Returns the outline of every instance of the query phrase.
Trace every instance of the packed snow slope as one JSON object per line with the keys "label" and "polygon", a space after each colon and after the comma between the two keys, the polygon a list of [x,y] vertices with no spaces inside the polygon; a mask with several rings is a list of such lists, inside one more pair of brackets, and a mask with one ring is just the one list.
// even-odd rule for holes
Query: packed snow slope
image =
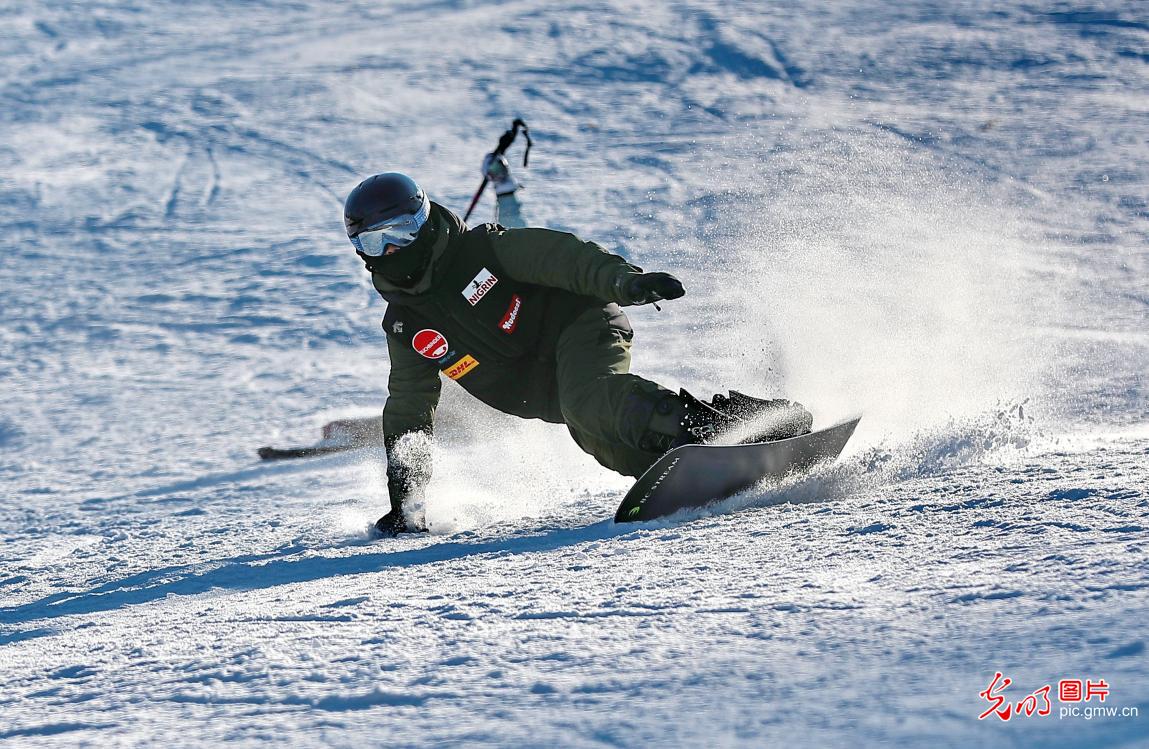
{"label": "packed snow slope", "polygon": [[[0,23],[0,745],[477,746],[1149,746],[1149,388],[1149,14],[1143,1],[791,3],[619,0],[583,2],[172,2],[8,0]],[[380,454],[367,450],[292,464],[259,464],[258,445],[311,443],[329,418],[377,413],[387,393],[381,304],[341,231],[341,199],[365,175],[396,168],[416,176],[436,199],[462,212],[479,179],[479,160],[516,115],[530,122],[536,142],[522,200],[532,223],[572,231],[687,283],[684,300],[635,310],[635,371],[704,396],[728,388],[800,398],[823,424],[863,411],[863,425],[840,463],[782,486],[763,486],[705,512],[653,525],[614,525],[609,519],[629,483],[578,452],[561,428],[500,417],[445,385],[428,536],[370,542],[362,529],[387,506]],[[1013,703],[1050,684],[1053,715],[977,720],[996,671],[1012,679],[1001,695]],[[1116,716],[1061,717],[1058,693],[1060,679],[1105,680]]]}

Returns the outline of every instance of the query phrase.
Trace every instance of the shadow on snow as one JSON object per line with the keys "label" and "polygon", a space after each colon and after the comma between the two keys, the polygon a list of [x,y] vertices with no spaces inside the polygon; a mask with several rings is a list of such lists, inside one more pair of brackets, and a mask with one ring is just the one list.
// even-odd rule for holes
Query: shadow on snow
{"label": "shadow on snow", "polygon": [[[171,567],[144,572],[79,593],[70,592],[58,593],[28,604],[0,609],[0,625],[20,624],[38,620],[116,610],[126,606],[147,603],[172,595],[193,595],[217,589],[245,591],[271,588],[277,586],[381,571],[390,568],[405,567],[449,561],[484,554],[501,555],[551,551],[566,546],[640,531],[644,528],[620,527],[607,520],[586,527],[556,530],[539,535],[505,538],[492,541],[448,541],[410,550],[357,554],[339,557],[293,557],[301,551],[296,545],[270,554],[235,557],[208,571],[198,571],[191,566]],[[0,633],[0,644],[53,633],[50,629],[31,632]]]}

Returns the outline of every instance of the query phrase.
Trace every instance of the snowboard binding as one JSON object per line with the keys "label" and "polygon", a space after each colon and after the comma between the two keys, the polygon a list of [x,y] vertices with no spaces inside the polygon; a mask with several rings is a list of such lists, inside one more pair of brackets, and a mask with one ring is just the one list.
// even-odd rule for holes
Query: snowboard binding
{"label": "snowboard binding", "polygon": [[812,414],[800,404],[786,399],[760,399],[732,390],[725,396],[717,393],[711,400],[710,407],[754,427],[752,434],[739,440],[743,444],[755,442],[767,442],[796,437],[810,433],[813,421]]}
{"label": "snowboard binding", "polygon": [[639,446],[646,451],[665,453],[672,449],[690,444],[711,444],[720,439],[731,444],[745,444],[781,440],[809,433],[812,422],[812,415],[801,405],[785,399],[761,399],[730,390],[727,395],[716,394],[709,403],[696,398],[683,388],[677,395],[668,393],[655,403],[648,428]]}

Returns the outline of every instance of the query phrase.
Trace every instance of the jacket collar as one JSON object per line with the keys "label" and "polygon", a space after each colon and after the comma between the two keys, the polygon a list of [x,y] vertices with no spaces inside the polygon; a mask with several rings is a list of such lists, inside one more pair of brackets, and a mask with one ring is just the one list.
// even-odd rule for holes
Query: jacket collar
{"label": "jacket collar", "polygon": [[448,209],[432,201],[431,214],[428,220],[434,222],[438,231],[438,235],[432,248],[432,257],[426,273],[412,288],[401,288],[389,282],[378,273],[372,273],[372,281],[375,288],[387,302],[401,304],[417,304],[422,296],[426,295],[431,289],[436,278],[440,273],[447,250],[453,240],[464,232],[466,228],[461,219]]}

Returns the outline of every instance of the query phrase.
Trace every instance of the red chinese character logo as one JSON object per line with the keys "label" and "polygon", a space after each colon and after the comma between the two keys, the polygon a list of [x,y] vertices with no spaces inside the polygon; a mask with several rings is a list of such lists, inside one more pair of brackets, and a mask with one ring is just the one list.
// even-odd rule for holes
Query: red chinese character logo
{"label": "red chinese character logo", "polygon": [[[999,687],[998,684],[1004,675],[1000,672],[996,672],[989,686],[978,694],[992,704],[977,719],[982,720],[994,713],[1003,721],[1009,721],[1012,716],[1013,705],[1007,703],[1005,697],[994,692],[1003,690],[1012,683],[1011,679],[1005,677]],[[1004,709],[999,709],[1004,704]]]}
{"label": "red chinese character logo", "polygon": [[1059,682],[1058,697],[1060,702],[1080,702],[1083,698],[1083,682],[1079,679],[1064,679]]}
{"label": "red chinese character logo", "polygon": [[[1035,713],[1040,716],[1051,715],[1051,703],[1048,696],[1051,689],[1051,685],[1046,685],[1025,698],[1017,704],[1017,714],[1025,713],[1026,717],[1030,717]],[[1038,708],[1038,703],[1039,699],[1044,702],[1044,707]]]}
{"label": "red chinese character logo", "polygon": [[1086,681],[1086,691],[1084,701],[1090,701],[1095,696],[1099,696],[1100,702],[1104,703],[1105,699],[1109,692],[1109,685],[1102,679],[1095,683],[1091,680]]}
{"label": "red chinese character logo", "polygon": [[990,684],[979,695],[991,704],[977,719],[982,720],[994,713],[1001,721],[1008,721],[1013,717],[1047,716],[1051,714],[1052,707],[1049,695],[1052,688],[1049,684],[1036,690],[1015,704],[1008,702],[1001,693],[1013,682],[1010,678],[1003,678],[1002,672],[996,672]]}

